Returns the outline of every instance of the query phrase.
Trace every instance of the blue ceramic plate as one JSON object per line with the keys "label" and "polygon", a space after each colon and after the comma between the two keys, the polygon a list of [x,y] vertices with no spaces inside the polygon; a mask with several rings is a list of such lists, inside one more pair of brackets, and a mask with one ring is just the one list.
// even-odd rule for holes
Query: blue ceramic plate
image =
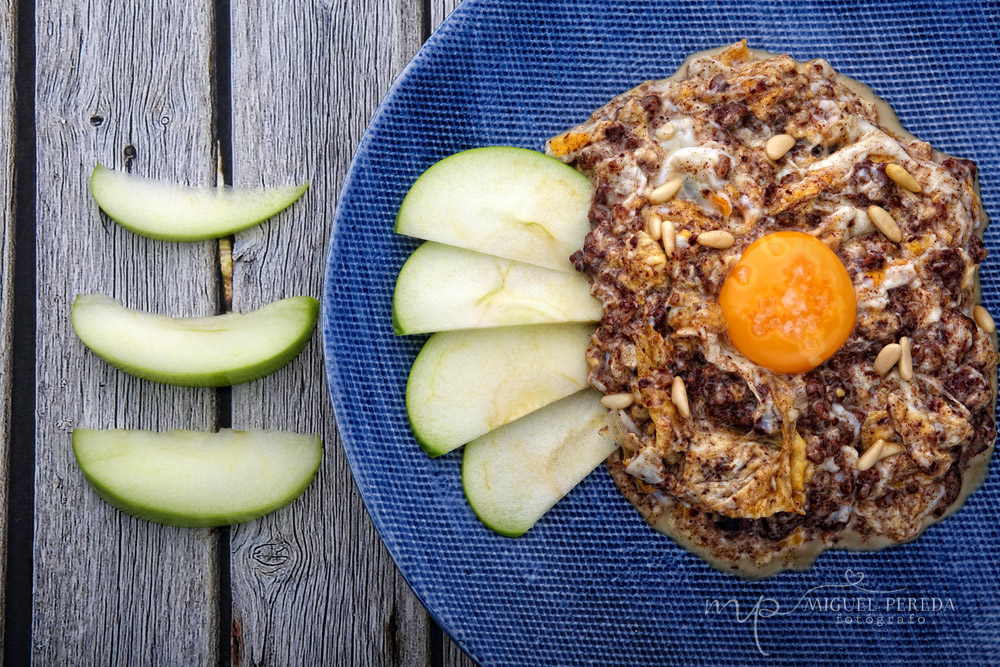
{"label": "blue ceramic plate", "polygon": [[[962,511],[911,544],[876,553],[827,552],[809,571],[752,583],[719,573],[650,529],[617,493],[606,470],[598,469],[521,539],[500,538],[479,524],[464,500],[460,479],[461,451],[432,461],[419,449],[408,430],[403,397],[408,370],[425,337],[393,337],[389,310],[396,272],[418,242],[392,234],[394,214],[410,184],[432,163],[456,151],[490,144],[541,149],[544,139],[583,119],[609,99],[646,79],[668,76],[690,52],[749,38],[750,45],[804,59],[824,56],[839,70],[869,84],[894,105],[907,128],[947,153],[974,159],[980,167],[985,207],[1000,220],[1000,11],[996,2],[857,2],[800,0],[628,2],[466,0],[428,41],[388,93],[363,138],[341,196],[326,274],[323,322],[330,389],[348,458],[362,496],[391,554],[418,596],[453,639],[476,659],[487,665],[665,664],[982,664],[1000,661],[1000,485],[996,468]],[[998,235],[993,227],[986,236],[991,255],[982,269],[986,305],[998,313]]]}

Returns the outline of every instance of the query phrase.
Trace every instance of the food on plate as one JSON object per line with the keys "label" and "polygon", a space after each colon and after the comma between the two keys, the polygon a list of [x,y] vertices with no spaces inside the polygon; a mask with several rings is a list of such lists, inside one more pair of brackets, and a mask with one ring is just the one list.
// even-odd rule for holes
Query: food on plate
{"label": "food on plate", "polygon": [[300,296],[275,301],[251,313],[188,318],[172,318],[126,308],[116,300],[102,294],[81,294],[76,297],[72,311],[72,324],[80,340],[96,354],[116,368],[145,379],[183,386],[226,386],[257,379],[273,372],[290,362],[304,347],[315,329],[319,308],[318,301],[311,297]]}
{"label": "food on plate", "polygon": [[987,221],[979,199],[973,162],[946,156],[902,130],[886,105],[819,59],[802,64],[786,56],[753,53],[742,43],[693,59],[672,79],[646,82],[608,102],[586,121],[548,141],[548,153],[586,172],[596,187],[589,213],[592,229],[572,261],[593,282],[593,293],[603,303],[603,317],[586,354],[589,383],[619,407],[608,415],[619,447],[607,464],[619,489],[650,523],[719,567],[758,577],[789,567],[804,568],[826,547],[874,549],[909,540],[957,508],[981,480],[993,448],[997,361],[992,319],[978,304],[977,268],[987,255],[981,237]]}
{"label": "food on plate", "polygon": [[583,276],[559,271],[427,241],[415,251],[402,267],[396,282],[392,314],[395,334],[430,333],[440,331],[540,323],[595,322],[601,318],[601,304],[590,295],[590,285]]}
{"label": "food on plate", "polygon": [[582,243],[590,228],[587,216],[593,190],[589,180],[571,167],[535,151],[508,147],[487,147],[463,151],[437,162],[419,177],[402,202],[395,225],[397,233],[571,273],[575,271],[568,258]]}
{"label": "food on plate", "polygon": [[589,226],[586,215],[592,191],[589,181],[576,170],[537,152],[514,148],[485,148],[461,152],[434,165],[418,179],[405,198],[397,219],[396,232],[427,239],[400,269],[393,300],[392,321],[395,334],[433,333],[413,363],[406,388],[406,411],[416,440],[430,456],[439,456],[468,443],[463,460],[463,480],[470,505],[486,525],[504,535],[519,536],[608,455],[615,442],[598,432],[605,416],[597,394],[587,388],[585,353],[602,308],[590,294],[590,285],[568,262],[569,254],[582,243]]}
{"label": "food on plate", "polygon": [[87,480],[97,493],[110,504],[134,516],[159,523],[190,527],[222,526],[253,520],[289,503],[302,493],[313,479],[320,463],[322,445],[319,436],[269,430],[222,430],[216,433],[177,430],[163,433],[137,430],[100,430],[76,428],[72,436],[74,454]]}
{"label": "food on plate", "polygon": [[108,168],[98,163],[93,172],[90,183],[91,191],[100,208],[119,225],[141,236],[168,241],[195,241],[225,237],[258,224],[290,206],[307,190],[309,184],[263,188],[193,187],[147,178]]}
{"label": "food on plate", "polygon": [[462,465],[462,479],[466,497],[472,509],[484,524],[498,533],[512,537],[520,536],[618,447],[616,441],[604,432],[607,411],[600,402],[601,395],[591,389],[585,389],[481,436],[464,447]]}
{"label": "food on plate", "polygon": [[436,333],[428,339],[413,364],[406,387],[406,408],[412,432],[420,445],[431,457],[444,454],[488,432],[586,387],[587,370],[584,355],[594,329],[592,324],[569,323],[521,326]]}

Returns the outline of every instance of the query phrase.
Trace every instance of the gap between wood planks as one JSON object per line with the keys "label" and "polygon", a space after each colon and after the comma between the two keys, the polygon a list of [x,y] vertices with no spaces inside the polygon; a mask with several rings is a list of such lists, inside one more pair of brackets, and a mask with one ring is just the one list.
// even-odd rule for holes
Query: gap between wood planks
{"label": "gap between wood planks", "polygon": [[[453,667],[461,665],[473,665],[471,659],[464,655],[439,626],[433,618],[428,613],[429,631],[429,662],[432,667]],[[422,0],[421,33],[421,43],[425,43],[432,33],[449,13],[459,4],[460,0]]]}
{"label": "gap between wood planks", "polygon": [[[432,617],[428,614],[429,627],[428,648],[430,667],[444,667],[444,654],[445,644],[448,640],[444,632]],[[434,28],[434,18],[432,10],[432,0],[422,0],[421,33],[421,45],[428,40]]]}
{"label": "gap between wood planks", "polygon": [[[36,173],[35,123],[34,2],[19,0],[7,6],[15,12],[14,56],[14,163],[13,222],[15,230],[11,385],[12,394],[10,439],[8,443],[9,462],[7,559],[5,589],[3,663],[7,665],[29,664],[31,652],[31,613],[33,570],[35,416],[35,205]],[[33,57],[17,57],[30,53]]]}
{"label": "gap between wood planks", "polygon": [[[445,647],[448,640],[444,632],[436,622],[433,617],[428,614],[429,629],[428,636],[428,658],[431,667],[443,667],[445,659]],[[435,26],[432,8],[432,0],[422,0],[421,13],[421,44],[425,43],[430,36]]]}
{"label": "gap between wood planks", "polygon": [[[233,185],[232,158],[231,16],[230,0],[216,0],[214,7],[214,101],[217,173],[216,186]],[[240,664],[239,635],[234,631],[232,612],[230,531],[228,527],[218,528],[218,620],[218,654],[220,667]],[[222,314],[232,311],[232,236],[218,241],[219,295],[217,313]],[[232,427],[232,390],[228,387],[217,388],[217,424],[219,429]]]}

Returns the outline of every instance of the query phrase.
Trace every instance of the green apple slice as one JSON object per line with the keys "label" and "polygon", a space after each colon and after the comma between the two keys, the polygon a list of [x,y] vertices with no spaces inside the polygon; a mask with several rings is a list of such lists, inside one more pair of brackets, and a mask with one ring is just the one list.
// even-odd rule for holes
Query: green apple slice
{"label": "green apple slice", "polygon": [[606,422],[607,410],[600,402],[601,395],[592,390],[584,390],[545,407],[497,429],[467,444],[464,450],[462,466],[462,480],[467,500],[478,518],[488,527],[501,535],[516,537],[526,532],[553,506],[617,448],[617,442],[600,432]]}
{"label": "green apple slice", "polygon": [[258,224],[288,207],[306,191],[308,184],[267,188],[194,187],[146,178],[98,165],[93,170],[90,183],[91,191],[100,208],[119,225],[141,236],[168,241],[195,241],[225,237]]}
{"label": "green apple slice", "polygon": [[76,428],[72,436],[74,454],[87,480],[99,495],[113,506],[142,519],[172,525],[192,527],[223,526],[252,520],[287,504],[299,496],[311,482],[319,466],[322,447],[319,436],[269,430],[243,431],[224,429],[216,433],[177,430],[163,433],[135,430],[99,430]]}
{"label": "green apple slice", "polygon": [[182,386],[225,386],[258,379],[284,366],[298,354],[311,336],[317,320],[319,307],[317,299],[301,296],[275,301],[251,313],[192,318],[170,318],[123,307],[118,301],[102,294],[84,294],[77,296],[72,309],[72,324],[81,341],[96,354],[116,368],[145,379]]}
{"label": "green apple slice", "polygon": [[487,147],[463,151],[437,162],[421,175],[403,200],[396,221],[395,232],[567,272],[575,272],[568,257],[581,247],[590,227],[588,215],[594,190],[588,178],[562,162],[534,151],[509,147]]}
{"label": "green apple slice", "polygon": [[591,322],[601,320],[601,304],[590,295],[590,285],[585,277],[427,241],[417,249],[403,266],[397,279],[393,303],[393,326],[396,334],[407,334],[540,323]]}
{"label": "green apple slice", "polygon": [[589,324],[548,324],[539,325],[437,333],[428,339],[411,368],[406,390],[406,407],[412,431],[423,449],[432,457],[444,454],[490,431],[587,386],[587,367],[584,356],[595,326]]}

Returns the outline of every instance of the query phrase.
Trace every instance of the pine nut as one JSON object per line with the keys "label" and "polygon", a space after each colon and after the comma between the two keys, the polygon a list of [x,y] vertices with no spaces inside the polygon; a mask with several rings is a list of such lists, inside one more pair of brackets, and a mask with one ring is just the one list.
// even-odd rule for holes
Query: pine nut
{"label": "pine nut", "polygon": [[885,171],[886,175],[900,187],[913,193],[922,193],[922,187],[909,172],[898,164],[892,163],[886,165]]}
{"label": "pine nut", "polygon": [[896,364],[899,360],[901,356],[901,345],[894,343],[885,346],[878,354],[873,364],[874,370],[881,376],[885,376]]}
{"label": "pine nut", "polygon": [[996,329],[994,321],[991,315],[987,309],[981,306],[976,306],[973,311],[974,319],[978,326],[987,334],[993,334]]}
{"label": "pine nut", "polygon": [[675,126],[672,123],[668,122],[660,127],[656,132],[657,137],[661,140],[667,140],[672,139],[676,132]]}
{"label": "pine nut", "polygon": [[652,213],[647,217],[646,227],[646,231],[654,240],[659,241],[661,236],[661,219],[656,213]]}
{"label": "pine nut", "polygon": [[889,213],[879,206],[872,205],[867,209],[868,215],[872,222],[886,238],[897,243],[902,240],[902,234],[898,225]]}
{"label": "pine nut", "polygon": [[857,467],[859,471],[865,471],[871,468],[879,459],[885,446],[884,440],[879,439],[872,446],[867,449],[857,462]]}
{"label": "pine nut", "polygon": [[884,445],[881,454],[880,452],[879,460],[885,459],[900,453],[903,451],[903,447],[897,443],[888,443]]}
{"label": "pine nut", "polygon": [[781,134],[770,137],[765,145],[765,153],[768,158],[775,161],[781,158],[793,148],[796,142],[795,138],[787,134]]}
{"label": "pine nut", "polygon": [[671,400],[677,409],[680,415],[686,419],[691,417],[690,409],[685,385],[681,377],[675,376],[673,379],[671,391]]}
{"label": "pine nut", "polygon": [[680,191],[682,184],[681,179],[675,178],[658,187],[651,192],[649,196],[649,201],[654,204],[658,204],[663,203],[671,199]]}
{"label": "pine nut", "polygon": [[716,249],[727,249],[733,246],[735,242],[734,236],[729,232],[722,230],[713,230],[700,233],[697,237],[697,244]]}
{"label": "pine nut", "polygon": [[835,392],[835,395],[839,398],[843,398],[846,394],[845,390],[841,388],[837,388]]}
{"label": "pine nut", "polygon": [[660,239],[667,257],[671,257],[676,247],[676,233],[674,224],[670,219],[661,221]]}
{"label": "pine nut", "polygon": [[913,373],[912,356],[910,340],[906,337],[902,337],[899,343],[901,350],[900,358],[898,364],[900,378],[907,381],[913,380]]}
{"label": "pine nut", "polygon": [[624,409],[630,406],[633,402],[633,395],[630,393],[618,393],[616,394],[610,394],[606,395],[600,399],[601,404],[610,409]]}

